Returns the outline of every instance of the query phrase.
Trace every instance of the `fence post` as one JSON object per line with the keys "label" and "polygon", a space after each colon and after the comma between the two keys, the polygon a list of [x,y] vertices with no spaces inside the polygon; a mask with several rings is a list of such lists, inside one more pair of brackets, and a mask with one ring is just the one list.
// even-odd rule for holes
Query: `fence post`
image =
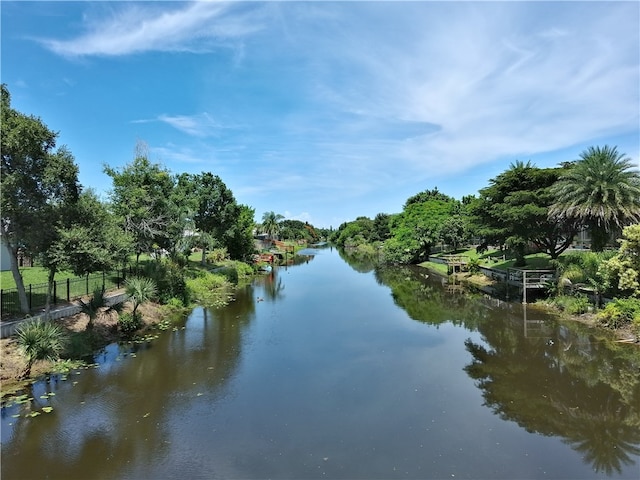
{"label": "fence post", "polygon": [[56,305],[57,303],[57,283],[59,282],[55,281],[53,285],[53,304]]}
{"label": "fence post", "polygon": [[32,284],[29,284],[29,309],[32,309]]}
{"label": "fence post", "polygon": [[2,289],[0,289],[0,318],[4,313],[4,301],[3,303],[4,297],[4,293]]}
{"label": "fence post", "polygon": [[89,276],[87,273],[86,278],[86,295],[90,294],[89,293]]}
{"label": "fence post", "polygon": [[66,299],[68,303],[70,300],[70,278],[67,278],[66,281]]}

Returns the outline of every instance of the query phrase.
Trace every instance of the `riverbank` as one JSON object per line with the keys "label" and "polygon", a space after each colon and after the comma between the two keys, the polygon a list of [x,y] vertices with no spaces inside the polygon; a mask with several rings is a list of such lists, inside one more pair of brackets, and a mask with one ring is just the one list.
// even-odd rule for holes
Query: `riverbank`
{"label": "riverbank", "polygon": [[[632,343],[640,346],[637,336],[634,332],[632,325],[626,325],[613,329],[607,328],[601,325],[596,313],[586,313],[578,315],[571,315],[551,305],[537,303],[536,306],[547,309],[558,315],[562,320],[579,322],[593,329],[600,329],[604,331],[613,332],[617,341],[627,343]],[[501,290],[500,282],[485,275],[480,273],[473,274],[468,272],[449,275],[443,272],[440,264],[432,264],[428,261],[418,265],[428,270],[432,273],[446,278],[451,277],[453,281],[489,295],[494,295],[496,292]]]}
{"label": "riverbank", "polygon": [[[39,361],[34,364],[29,378],[22,380],[18,379],[26,364],[26,360],[19,348],[15,336],[0,340],[0,394],[2,398],[9,396],[49,374],[59,373],[82,366],[83,362],[79,360],[64,359],[57,361]],[[86,314],[80,313],[52,321],[62,328],[70,339],[75,338],[84,333],[86,338],[79,338],[80,348],[90,349],[89,354],[99,350],[105,346],[115,342],[128,340],[118,328],[118,314],[113,312],[99,314],[92,322],[93,326],[89,334],[87,327],[90,319]],[[166,318],[168,310],[159,304],[149,302],[139,306],[137,312],[142,314],[142,326],[138,333],[142,333],[152,329]],[[123,312],[131,311],[131,306],[127,304]]]}

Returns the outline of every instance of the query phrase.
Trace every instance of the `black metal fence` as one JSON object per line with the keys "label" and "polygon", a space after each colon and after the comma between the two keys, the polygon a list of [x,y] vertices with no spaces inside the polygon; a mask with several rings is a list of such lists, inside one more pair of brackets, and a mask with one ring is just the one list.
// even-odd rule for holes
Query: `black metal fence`
{"label": "black metal fence", "polygon": [[[103,288],[109,290],[120,288],[124,284],[125,270],[120,271],[105,272],[84,277],[69,278],[65,280],[61,280],[54,283],[51,301],[52,305],[71,301],[80,297],[91,294],[97,288]],[[0,289],[0,313],[3,320],[21,314],[20,304],[17,289]],[[48,286],[47,282],[39,284],[31,284],[24,286],[30,310],[38,309],[45,306]]]}

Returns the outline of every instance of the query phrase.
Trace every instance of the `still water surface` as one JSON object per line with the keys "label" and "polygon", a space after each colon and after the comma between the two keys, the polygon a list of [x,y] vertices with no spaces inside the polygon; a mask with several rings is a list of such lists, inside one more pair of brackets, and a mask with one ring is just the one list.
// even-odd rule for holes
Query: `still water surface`
{"label": "still water surface", "polygon": [[[130,346],[112,345],[95,358],[99,366],[37,383],[31,393],[34,401],[2,408],[2,479],[155,479],[346,478],[350,479],[437,478],[557,479],[638,478],[640,461],[640,349],[632,345],[615,345],[573,325],[563,325],[535,310],[463,292],[418,269],[396,268],[374,270],[372,264],[346,260],[335,250],[322,248],[297,265],[279,269],[239,291],[235,302],[217,311],[199,308],[151,342]],[[32,418],[25,415],[49,406],[54,410]]]}

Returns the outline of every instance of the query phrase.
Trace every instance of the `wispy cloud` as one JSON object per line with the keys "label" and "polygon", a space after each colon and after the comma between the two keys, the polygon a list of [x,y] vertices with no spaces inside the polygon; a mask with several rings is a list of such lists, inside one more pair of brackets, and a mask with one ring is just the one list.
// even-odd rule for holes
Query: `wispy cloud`
{"label": "wispy cloud", "polygon": [[243,13],[244,9],[227,2],[211,1],[200,1],[184,4],[172,10],[167,10],[165,2],[145,3],[133,5],[116,2],[116,6],[107,13],[101,12],[99,18],[85,18],[85,32],[69,40],[51,39],[39,40],[45,47],[58,54],[69,57],[100,56],[116,56],[155,51],[190,52],[200,53],[209,51],[213,48],[223,46],[227,42],[255,32],[261,28],[254,19],[249,18]]}
{"label": "wispy cloud", "polygon": [[206,137],[216,137],[220,135],[222,130],[235,129],[241,128],[237,125],[223,124],[215,120],[210,114],[203,112],[203,113],[191,115],[172,115],[162,114],[153,119],[141,119],[132,121],[131,123],[139,124],[159,122],[166,124],[190,136],[203,138]]}
{"label": "wispy cloud", "polygon": [[[345,29],[322,35],[310,28],[312,37],[306,39],[316,52],[324,52],[316,72],[316,95],[345,114],[333,118],[332,138],[350,150],[370,154],[371,162],[386,170],[390,162],[426,176],[436,171],[458,172],[506,156],[518,157],[563,148],[614,132],[632,132],[638,128],[638,7],[631,4],[596,5],[580,12],[568,5],[538,4],[452,4],[442,5],[426,3],[401,12],[390,4],[374,4],[343,21]],[[389,142],[375,155],[375,144],[385,137],[383,130],[389,128],[387,138],[393,138],[394,124],[430,126],[423,132]],[[374,23],[381,29],[369,28]]]}

